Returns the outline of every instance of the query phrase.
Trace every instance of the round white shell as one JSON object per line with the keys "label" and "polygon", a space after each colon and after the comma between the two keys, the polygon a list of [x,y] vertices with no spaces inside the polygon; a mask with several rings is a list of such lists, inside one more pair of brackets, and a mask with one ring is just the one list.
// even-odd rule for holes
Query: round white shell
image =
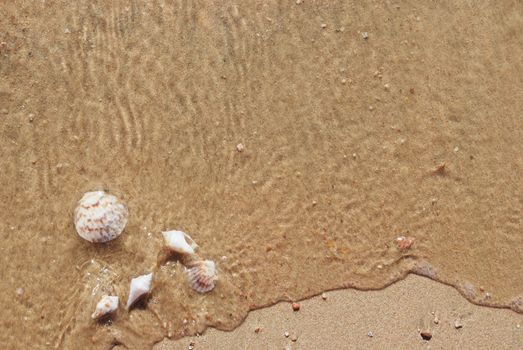
{"label": "round white shell", "polygon": [[128,219],[128,210],[126,206],[118,201],[116,197],[103,191],[86,192],[78,203],[74,213],[74,221],[77,232],[81,237],[90,242],[106,242],[115,239],[121,234],[124,229]]}
{"label": "round white shell", "polygon": [[186,270],[187,279],[191,288],[200,293],[206,293],[211,291],[215,287],[215,283],[217,280],[217,273],[214,261],[206,260],[201,260],[192,264],[191,267]]}
{"label": "round white shell", "polygon": [[129,295],[126,307],[128,309],[136,302],[141,298],[150,292],[151,288],[153,274],[151,272],[150,274],[142,275],[131,280],[130,289]]}
{"label": "round white shell", "polygon": [[167,231],[162,232],[166,247],[173,251],[181,254],[185,254],[190,255],[194,254],[196,249],[198,246],[190,236],[183,232],[175,230]]}
{"label": "round white shell", "polygon": [[107,315],[113,313],[117,310],[118,306],[119,300],[118,296],[112,296],[104,295],[98,303],[97,302],[96,308],[94,312],[91,316],[93,319],[100,319]]}

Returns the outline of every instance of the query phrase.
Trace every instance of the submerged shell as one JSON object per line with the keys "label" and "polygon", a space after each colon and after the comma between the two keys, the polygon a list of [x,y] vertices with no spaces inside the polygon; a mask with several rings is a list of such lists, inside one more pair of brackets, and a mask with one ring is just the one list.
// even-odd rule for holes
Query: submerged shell
{"label": "submerged shell", "polygon": [[175,230],[167,231],[162,232],[166,247],[175,252],[182,254],[186,254],[190,255],[194,254],[196,249],[198,246],[190,236],[183,232]]}
{"label": "submerged shell", "polygon": [[94,313],[90,316],[94,319],[97,320],[115,312],[118,308],[119,300],[118,296],[112,296],[104,295],[101,299],[97,304]]}
{"label": "submerged shell", "polygon": [[130,289],[129,295],[126,307],[128,309],[135,303],[140,299],[149,293],[151,289],[153,273],[149,273],[151,274],[142,275],[131,280]]}
{"label": "submerged shell", "polygon": [[414,242],[415,238],[413,237],[407,236],[409,237],[402,236],[400,236],[396,238],[395,241],[397,245],[400,250],[406,250],[410,248]]}
{"label": "submerged shell", "polygon": [[116,197],[103,191],[86,192],[78,203],[74,213],[74,224],[79,235],[86,240],[90,242],[106,242],[115,239],[121,234],[125,227],[128,219],[128,210],[124,204],[120,203]]}
{"label": "submerged shell", "polygon": [[188,281],[191,288],[200,293],[205,293],[210,291],[215,288],[215,283],[217,280],[217,273],[214,261],[206,260],[201,260],[192,264],[186,271]]}

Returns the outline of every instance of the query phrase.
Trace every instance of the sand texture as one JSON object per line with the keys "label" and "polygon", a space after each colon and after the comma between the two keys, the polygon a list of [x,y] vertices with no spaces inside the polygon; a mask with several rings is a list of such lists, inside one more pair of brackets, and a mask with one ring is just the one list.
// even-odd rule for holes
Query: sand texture
{"label": "sand texture", "polygon": [[[176,339],[202,332],[209,326],[232,331],[252,310],[284,301],[299,300],[337,288],[381,289],[413,272],[453,286],[471,302],[523,311],[523,238],[521,220],[523,205],[523,87],[523,1],[497,1],[410,1],[394,2],[372,1],[158,1],[1,1],[0,26],[0,228],[1,248],[0,342],[10,348],[108,349],[117,345],[132,349],[149,349],[166,337]],[[129,222],[119,238],[106,244],[91,244],[76,234],[72,218],[75,205],[85,192],[103,189],[119,198],[129,209]],[[161,230],[182,229],[198,243],[200,257],[216,261],[220,281],[209,294],[197,294],[188,286],[181,261],[163,253]],[[122,307],[109,324],[98,324],[89,318],[102,294],[118,295],[125,303],[131,278],[153,272],[153,290],[147,302],[127,313]],[[413,242],[410,247],[400,247],[396,239],[402,235]]]}
{"label": "sand texture", "polygon": [[[452,288],[416,275],[410,275],[405,279],[381,291],[370,291],[344,290],[325,293],[325,300],[319,296],[300,303],[300,311],[294,312],[289,303],[283,302],[271,307],[251,312],[243,324],[232,332],[226,332],[210,329],[202,336],[184,338],[178,341],[166,340],[156,345],[153,350],[187,350],[192,342],[194,350],[227,349],[271,350],[300,349],[416,349],[509,350],[523,348],[523,315],[510,311],[476,306],[468,302]],[[422,339],[419,332],[429,332],[433,337],[428,341]]]}

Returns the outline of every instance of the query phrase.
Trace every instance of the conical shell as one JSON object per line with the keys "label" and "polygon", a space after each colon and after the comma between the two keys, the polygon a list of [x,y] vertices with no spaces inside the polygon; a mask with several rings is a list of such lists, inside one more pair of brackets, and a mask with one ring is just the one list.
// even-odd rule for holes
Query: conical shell
{"label": "conical shell", "polygon": [[142,275],[131,280],[130,289],[129,295],[126,307],[128,309],[136,302],[143,297],[149,293],[151,289],[153,273],[149,273],[151,274]]}
{"label": "conical shell", "polygon": [[128,219],[128,210],[124,204],[120,203],[116,197],[103,191],[86,192],[78,203],[74,213],[74,224],[79,235],[86,240],[90,242],[106,242],[115,239],[121,234],[125,227]]}
{"label": "conical shell", "polygon": [[186,255],[190,255],[194,254],[196,249],[198,246],[190,236],[183,232],[175,230],[167,231],[162,232],[165,244],[170,250],[178,253]]}
{"label": "conical shell", "polygon": [[118,296],[112,296],[104,295],[101,299],[97,304],[94,313],[90,316],[94,319],[97,320],[115,312],[118,308],[119,300]]}
{"label": "conical shell", "polygon": [[206,293],[211,291],[215,287],[215,283],[217,280],[217,273],[214,261],[206,260],[201,260],[192,264],[186,271],[188,281],[191,288],[200,293]]}

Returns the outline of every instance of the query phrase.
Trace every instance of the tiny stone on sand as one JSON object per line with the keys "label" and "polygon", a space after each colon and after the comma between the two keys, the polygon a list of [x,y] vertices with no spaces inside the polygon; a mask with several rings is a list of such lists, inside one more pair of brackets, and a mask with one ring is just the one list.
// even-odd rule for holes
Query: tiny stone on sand
{"label": "tiny stone on sand", "polygon": [[292,337],[290,338],[292,342],[296,342],[298,339],[299,338],[295,335],[292,335],[294,336],[290,336]]}
{"label": "tiny stone on sand", "polygon": [[287,330],[285,333],[284,331],[284,335],[287,339],[288,338],[290,334],[289,333]]}
{"label": "tiny stone on sand", "polygon": [[432,336],[432,333],[429,331],[422,331],[421,330],[420,335],[423,339],[427,341],[431,340]]}
{"label": "tiny stone on sand", "polygon": [[292,306],[293,311],[297,311],[300,310],[300,304],[296,302],[294,302],[293,301]]}
{"label": "tiny stone on sand", "polygon": [[327,297],[326,293],[322,293],[321,297],[324,301],[325,299],[326,301]]}
{"label": "tiny stone on sand", "polygon": [[373,332],[371,331],[370,330],[367,334],[368,337],[372,338],[373,336]]}
{"label": "tiny stone on sand", "polygon": [[460,320],[455,320],[454,323],[454,327],[457,329],[459,329],[463,327],[463,325]]}
{"label": "tiny stone on sand", "polygon": [[367,32],[362,32],[361,34],[363,38],[363,39],[367,40],[369,37],[369,33]]}
{"label": "tiny stone on sand", "polygon": [[243,144],[241,143],[240,143],[236,145],[236,148],[238,152],[243,152],[243,151],[245,148]]}

